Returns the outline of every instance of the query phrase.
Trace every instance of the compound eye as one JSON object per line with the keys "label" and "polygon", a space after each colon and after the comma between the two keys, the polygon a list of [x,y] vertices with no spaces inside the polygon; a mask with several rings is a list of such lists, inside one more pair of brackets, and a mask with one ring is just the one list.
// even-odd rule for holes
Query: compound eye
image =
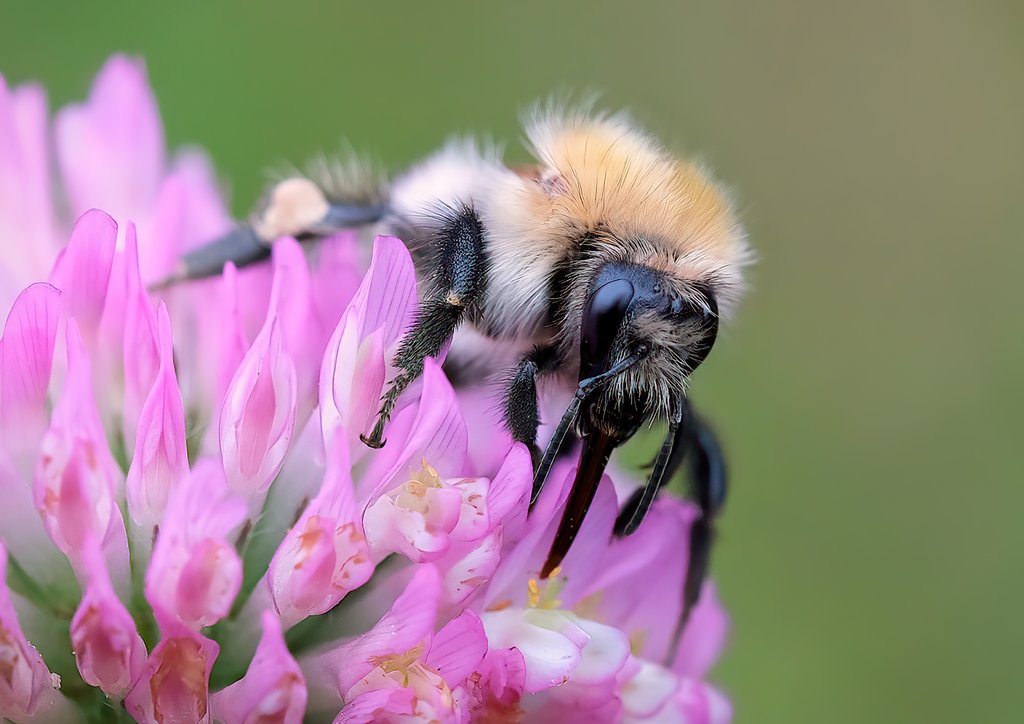
{"label": "compound eye", "polygon": [[598,288],[589,296],[583,312],[581,336],[581,361],[580,380],[585,379],[602,373],[609,368],[609,356],[613,343],[620,329],[635,294],[634,286],[629,280],[617,279],[608,282]]}
{"label": "compound eye", "polygon": [[690,349],[687,361],[687,365],[691,373],[706,359],[716,341],[719,324],[719,319],[717,303],[713,295],[705,292],[707,306],[699,305],[689,311],[690,318],[697,321],[701,330],[701,339]]}

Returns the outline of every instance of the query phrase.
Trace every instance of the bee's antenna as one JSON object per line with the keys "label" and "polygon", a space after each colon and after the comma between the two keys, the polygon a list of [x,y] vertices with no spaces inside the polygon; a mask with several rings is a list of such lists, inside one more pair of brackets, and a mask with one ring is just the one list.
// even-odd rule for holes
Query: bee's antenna
{"label": "bee's antenna", "polygon": [[[642,523],[659,490],[666,481],[665,477],[679,436],[680,427],[689,406],[683,404],[679,397],[674,401],[672,414],[669,420],[669,429],[653,465],[650,476],[642,491],[641,495],[632,509],[630,517],[622,523],[616,521],[615,534],[622,536],[632,534]],[[673,468],[679,463],[677,459]]]}
{"label": "bee's antenna", "polygon": [[595,389],[620,374],[624,372],[647,356],[649,350],[646,345],[639,345],[636,349],[604,373],[582,380],[579,384],[573,399],[561,419],[547,446],[543,457],[535,475],[530,503],[531,508],[536,503],[550,470],[559,454],[569,429],[575,422],[583,399]]}
{"label": "bee's antenna", "polygon": [[561,449],[568,431],[575,422],[578,414],[581,402],[581,397],[576,395],[563,415],[547,446],[543,457],[535,475],[530,503],[531,510],[537,500],[552,466]]}

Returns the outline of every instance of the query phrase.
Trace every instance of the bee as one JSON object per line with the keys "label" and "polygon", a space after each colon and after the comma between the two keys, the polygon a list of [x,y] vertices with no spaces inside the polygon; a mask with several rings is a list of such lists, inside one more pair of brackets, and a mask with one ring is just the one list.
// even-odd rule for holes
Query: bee
{"label": "bee", "polygon": [[[683,611],[695,605],[708,564],[714,523],[725,499],[726,475],[721,447],[703,417],[694,411],[687,397],[688,380],[712,349],[722,320],[731,316],[743,291],[743,270],[751,253],[727,192],[700,165],[676,158],[625,115],[548,108],[535,112],[524,125],[534,164],[510,168],[497,150],[468,141],[454,141],[387,183],[357,172],[325,166],[309,176],[292,176],[274,185],[247,224],[184,257],[171,282],[217,274],[228,260],[240,266],[268,258],[272,240],[287,235],[310,241],[346,228],[373,227],[407,241],[421,280],[419,312],[392,360],[397,371],[383,396],[375,423],[361,438],[370,448],[384,445],[387,425],[399,396],[422,372],[425,358],[438,355],[455,336],[448,362],[464,378],[467,370],[492,369],[496,349],[515,354],[504,391],[504,419],[512,437],[530,447],[535,467],[531,508],[554,462],[575,437],[582,443],[575,478],[541,577],[546,578],[558,567],[575,538],[613,451],[653,420],[667,420],[668,430],[645,484],[628,499],[615,522],[615,534],[628,535],[637,529],[662,486],[686,465],[700,515],[692,527]],[[538,448],[538,382],[569,390],[573,397],[544,450]]]}

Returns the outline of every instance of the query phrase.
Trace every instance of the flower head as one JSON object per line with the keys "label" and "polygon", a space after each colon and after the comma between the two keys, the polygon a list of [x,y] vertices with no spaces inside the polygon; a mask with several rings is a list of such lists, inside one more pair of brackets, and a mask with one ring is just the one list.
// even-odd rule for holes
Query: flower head
{"label": "flower head", "polygon": [[[0,229],[11,251],[0,279],[0,310],[6,318],[0,349],[0,717],[69,720],[116,706],[139,721],[301,722],[307,714],[342,721],[728,721],[729,702],[702,680],[723,646],[727,622],[710,583],[690,619],[676,657],[667,661],[680,608],[692,507],[662,499],[636,534],[620,541],[611,534],[618,503],[611,479],[604,478],[572,550],[549,580],[537,578],[574,473],[571,460],[559,463],[533,513],[527,514],[532,474],[530,455],[484,414],[484,390],[454,390],[437,360],[427,360],[421,379],[399,399],[381,451],[361,444],[389,378],[392,358],[418,307],[412,257],[399,239],[380,236],[366,254],[352,234],[325,239],[313,253],[292,238],[277,240],[270,264],[239,270],[228,264],[220,278],[151,294],[146,286],[169,270],[184,251],[223,232],[229,221],[208,167],[199,154],[167,155],[160,120],[141,63],[117,56],[103,68],[87,103],[61,110],[50,128],[41,89],[0,87],[0,201]],[[68,203],[54,203],[54,184]]]}

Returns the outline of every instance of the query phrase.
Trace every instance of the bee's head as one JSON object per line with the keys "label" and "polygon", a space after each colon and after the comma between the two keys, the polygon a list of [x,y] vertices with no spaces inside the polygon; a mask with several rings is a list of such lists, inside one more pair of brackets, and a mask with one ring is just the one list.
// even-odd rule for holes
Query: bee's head
{"label": "bee's head", "polygon": [[688,377],[705,359],[713,346],[718,332],[718,307],[710,286],[697,282],[683,281],[665,272],[637,263],[610,262],[601,266],[591,281],[582,312],[580,334],[580,382],[606,373],[623,360],[633,356],[639,360],[596,389],[587,399],[580,420],[581,433],[593,429],[624,439],[630,437],[645,420],[666,414],[678,398],[684,395]]}

